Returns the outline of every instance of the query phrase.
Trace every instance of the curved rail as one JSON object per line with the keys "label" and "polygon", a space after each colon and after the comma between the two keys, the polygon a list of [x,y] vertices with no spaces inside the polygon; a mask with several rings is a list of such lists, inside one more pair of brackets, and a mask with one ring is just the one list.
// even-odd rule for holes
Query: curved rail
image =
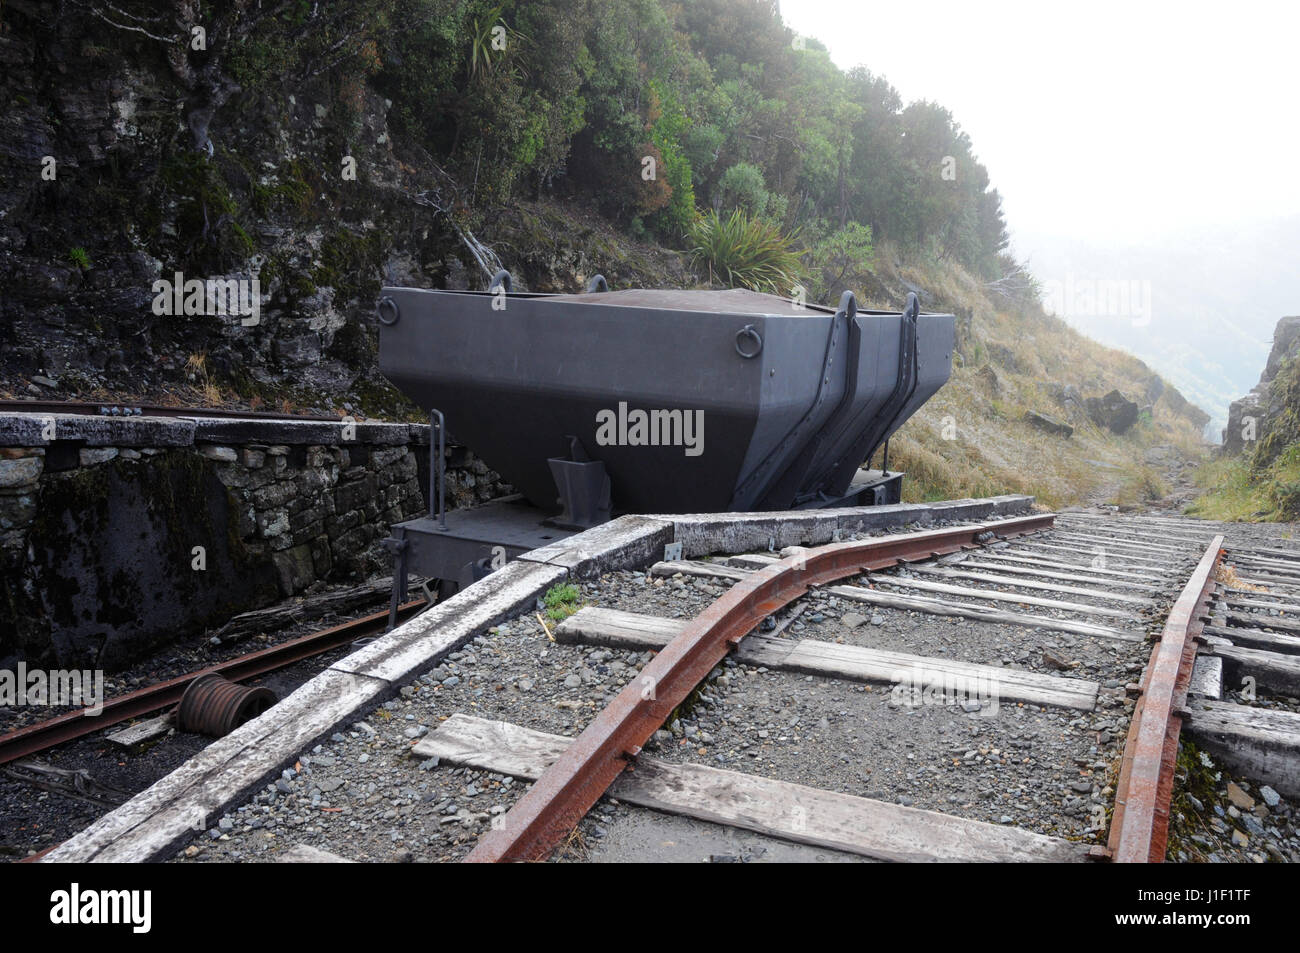
{"label": "curved rail", "polygon": [[1162,634],[1152,653],[1141,682],[1141,693],[1131,720],[1118,783],[1107,852],[1112,861],[1129,863],[1162,862],[1165,855],[1176,757],[1189,684],[1204,613],[1225,540],[1221,534],[1213,539],[1168,615]]}
{"label": "curved rail", "polygon": [[1052,527],[1053,513],[958,528],[899,534],[805,549],[745,577],[698,615],[616,697],[548,769],[466,858],[467,862],[533,861],[545,859],[632,761],[657,728],[742,638],[767,616],[805,594],[810,587],[867,571],[973,548],[993,536],[1015,536]]}

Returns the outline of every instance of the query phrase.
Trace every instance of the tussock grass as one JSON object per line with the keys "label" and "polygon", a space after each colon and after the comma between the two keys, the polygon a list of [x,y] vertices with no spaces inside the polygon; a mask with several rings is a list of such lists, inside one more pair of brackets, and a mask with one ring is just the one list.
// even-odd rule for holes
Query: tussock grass
{"label": "tussock grass", "polygon": [[794,236],[785,235],[774,225],[761,219],[748,217],[739,207],[726,217],[720,217],[716,211],[711,211],[700,218],[691,229],[689,235],[691,260],[696,267],[707,272],[711,279],[720,280],[732,287],[740,287],[777,294],[788,294],[800,267],[799,259],[794,249]]}

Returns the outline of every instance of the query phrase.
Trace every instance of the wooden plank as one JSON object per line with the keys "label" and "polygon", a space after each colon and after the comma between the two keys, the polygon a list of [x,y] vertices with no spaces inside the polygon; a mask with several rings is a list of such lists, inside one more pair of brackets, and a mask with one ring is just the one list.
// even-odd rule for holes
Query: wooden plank
{"label": "wooden plank", "polygon": [[1292,560],[1282,560],[1265,557],[1256,556],[1237,550],[1228,550],[1224,558],[1231,563],[1244,563],[1262,568],[1278,570],[1282,574],[1300,575],[1300,562]]}
{"label": "wooden plank", "polygon": [[1255,554],[1259,554],[1273,558],[1277,558],[1282,561],[1300,564],[1300,550],[1287,550],[1267,548],[1254,548],[1250,550],[1231,550],[1235,552],[1249,552]]}
{"label": "wooden plank", "polygon": [[1300,573],[1257,563],[1252,561],[1229,558],[1225,561],[1241,574],[1256,575],[1262,578],[1276,579],[1293,585],[1300,584]]}
{"label": "wooden plank", "polygon": [[1223,702],[1193,700],[1184,719],[1184,727],[1199,745],[1234,772],[1267,783],[1286,798],[1300,797],[1300,714]]}
{"label": "wooden plank", "polygon": [[1093,541],[1053,536],[1042,540],[1034,539],[1016,542],[1016,546],[1027,546],[1039,549],[1061,551],[1077,555],[1085,552],[1094,553],[1098,550],[1119,560],[1128,561],[1147,562],[1164,566],[1184,565],[1191,555],[1191,551],[1177,552],[1149,551],[1115,546],[1109,541]]}
{"label": "wooden plank", "polygon": [[[1096,706],[1099,687],[1095,682],[1013,669],[812,640],[789,641],[756,633],[745,636],[731,657],[740,663],[783,671],[871,683],[894,684],[902,686],[951,685],[955,691],[973,689],[966,693],[1011,702],[1021,702],[1090,711]],[[688,621],[588,606],[563,621],[555,630],[556,641],[568,644],[595,644],[637,652],[665,647],[684,627]]]}
{"label": "wooden plank", "polygon": [[1194,551],[1204,545],[1208,545],[1209,535],[1203,538],[1191,538],[1174,535],[1169,535],[1162,531],[1149,536],[1144,535],[1112,534],[1080,530],[1067,526],[1060,526],[1057,531],[1060,539],[1072,539],[1089,542],[1095,545],[1122,545],[1150,549],[1172,555],[1180,555]]}
{"label": "wooden plank", "polygon": [[1208,545],[1208,541],[1213,538],[1215,531],[1212,526],[1207,526],[1203,529],[1191,525],[1174,523],[1164,520],[1136,520],[1126,525],[1119,525],[1111,521],[1102,520],[1092,521],[1083,521],[1058,516],[1058,525],[1092,533],[1112,533],[1141,541],[1147,538],[1148,531],[1157,534],[1162,538],[1182,540],[1196,546]]}
{"label": "wooden plank", "polygon": [[356,718],[356,714],[498,621],[513,614],[567,574],[561,568],[516,560],[336,662],[262,714],[209,746],[119,808],[103,816],[42,858],[42,862],[144,862],[162,859],[193,835],[195,826],[235,802],[283,768],[317,740]]}
{"label": "wooden plank", "polygon": [[1133,612],[1121,610],[986,589],[979,589],[912,578],[873,573],[869,577],[874,585],[885,585],[897,588],[908,588],[998,602],[1054,608],[1077,613],[1129,620],[1133,618]]}
{"label": "wooden plank", "polygon": [[756,570],[779,561],[781,557],[759,554],[741,554],[727,558],[727,564],[741,569]]}
{"label": "wooden plank", "polygon": [[[633,805],[747,830],[778,839],[848,852],[885,861],[1008,862],[1042,861],[1049,862],[1076,861],[1085,857],[1085,848],[1067,841],[1008,826],[995,825],[702,765],[669,763],[642,755],[610,787],[608,796]],[[413,748],[418,757],[436,757],[458,765],[535,781],[564,751],[573,739],[456,713]]]}
{"label": "wooden plank", "polygon": [[1197,695],[1216,700],[1222,698],[1223,663],[1220,657],[1200,653],[1195,660],[1188,687],[1188,695]]}
{"label": "wooden plank", "polygon": [[896,609],[925,612],[931,614],[969,618],[997,624],[1006,624],[1108,638],[1120,641],[1133,642],[1145,642],[1145,636],[1100,625],[966,605],[957,605],[923,597],[893,595],[853,586],[835,586],[824,590],[831,594],[869,604]]}
{"label": "wooden plank", "polygon": [[1174,569],[1187,564],[1188,560],[1167,561],[1134,556],[1100,547],[1085,553],[1082,547],[1075,546],[1040,544],[1018,544],[1005,551],[1043,555],[1052,558],[1061,558],[1065,555],[1077,556],[1086,555],[1103,557],[1107,565],[1116,565],[1139,569]]}
{"label": "wooden plank", "polygon": [[1044,541],[1054,544],[1070,544],[1080,547],[1085,546],[1104,549],[1119,553],[1150,558],[1160,558],[1170,562],[1184,560],[1195,551],[1192,547],[1181,547],[1167,546],[1146,542],[1130,542],[1126,540],[1063,532],[1055,532]]}
{"label": "wooden plank", "polygon": [[1141,533],[1149,529],[1158,529],[1191,536],[1204,534],[1204,539],[1211,539],[1216,525],[1207,521],[1188,521],[1161,517],[1151,518],[1126,517],[1122,521],[1114,518],[1088,516],[1081,514],[1061,514],[1061,520],[1069,525],[1083,527],[1093,531]]}
{"label": "wooden plank", "polygon": [[[1186,537],[1178,534],[1166,535],[1167,530],[1131,530],[1095,527],[1086,527],[1067,522],[1055,524],[1051,535],[1070,536],[1088,539],[1114,539],[1122,543],[1138,546],[1151,546],[1163,549],[1180,550],[1185,546],[1191,549],[1199,548],[1204,540],[1197,537]],[[1211,538],[1208,534],[1205,539]]]}
{"label": "wooden plank", "polygon": [[[1102,532],[1078,530],[1066,525],[1056,527],[1052,535],[1055,538],[1079,541],[1097,545],[1111,545],[1173,555],[1181,555],[1199,548],[1205,540],[1168,537],[1162,532],[1150,535],[1118,534]],[[1169,539],[1178,539],[1177,543],[1170,542]]]}
{"label": "wooden plank", "polygon": [[357,862],[306,844],[299,844],[275,855],[276,862],[285,863],[335,863],[352,864]]}
{"label": "wooden plank", "polygon": [[224,644],[234,643],[257,633],[280,629],[289,625],[314,620],[330,613],[345,614],[387,602],[392,586],[392,578],[388,577],[347,589],[303,596],[291,602],[248,611],[233,617],[212,635]]}
{"label": "wooden plank", "polygon": [[1002,551],[990,550],[979,554],[980,559],[1005,561],[1032,566],[1041,566],[1053,569],[1062,569],[1083,572],[1094,576],[1144,582],[1154,579],[1165,578],[1163,574],[1151,573],[1134,573],[1095,567],[1089,564],[1083,564],[1025,556],[1009,555]]}
{"label": "wooden plank", "polygon": [[1142,592],[1157,593],[1162,590],[1155,585],[1134,583],[1124,580],[1114,580],[1074,573],[1063,573],[1058,571],[1043,569],[1037,569],[994,562],[985,562],[979,559],[966,559],[957,564],[963,567],[994,570],[1000,573],[1008,573],[1046,579],[1058,579],[1064,581],[1106,585],[1118,589]]}
{"label": "wooden plank", "polygon": [[1203,651],[1223,658],[1226,675],[1231,682],[1238,683],[1244,677],[1254,678],[1257,686],[1263,689],[1293,696],[1300,695],[1300,657],[1233,645],[1212,644],[1205,647]]}
{"label": "wooden plank", "polygon": [[556,540],[547,545],[527,551],[519,556],[518,560],[541,563],[566,570],[570,578],[593,579],[607,572],[639,569],[663,555],[665,545],[674,541],[673,526],[670,520],[640,516],[625,515],[577,534]]}
{"label": "wooden plank", "polygon": [[1240,581],[1250,585],[1263,588],[1270,591],[1277,590],[1290,595],[1300,594],[1300,582],[1257,573],[1248,572],[1244,573],[1237,571],[1236,576]]}
{"label": "wooden plank", "polygon": [[1055,583],[1040,582],[1029,579],[1018,578],[945,567],[912,564],[908,567],[911,572],[961,579],[986,582],[998,585],[1075,595],[1080,595],[1130,605],[1147,607],[1156,605],[1154,600],[1141,597]]}
{"label": "wooden plank", "polygon": [[1300,655],[1300,637],[1283,635],[1252,628],[1205,625],[1202,633],[1227,639],[1236,645],[1264,650],[1282,654]]}
{"label": "wooden plank", "polygon": [[676,560],[672,561],[661,561],[654,564],[649,571],[652,576],[670,577],[678,573],[689,576],[719,578],[734,581],[742,579],[752,571],[729,565],[724,562],[713,562],[694,560]]}
{"label": "wooden plank", "polygon": [[[1148,560],[1136,559],[1110,551],[1100,553],[1079,548],[1048,551],[1028,547],[1017,546],[998,551],[998,555],[1015,556],[1037,561],[1050,560],[1090,571],[1122,571],[1143,579],[1156,578],[1182,574],[1187,565],[1156,563]],[[1086,564],[1072,560],[1087,560]]]}
{"label": "wooden plank", "polygon": [[1008,702],[1022,702],[1087,711],[1095,708],[1100,685],[1087,680],[1047,675],[1008,667],[981,665],[944,658],[935,658],[815,640],[800,640],[782,663],[783,667],[798,673],[835,676],[851,680],[886,683],[920,691],[932,688],[942,693],[945,686],[951,686],[950,696],[963,694],[976,700],[996,698]]}
{"label": "wooden plank", "polygon": [[[1300,619],[1300,604],[1285,603],[1259,599],[1242,597],[1231,595],[1227,595],[1220,600],[1231,607],[1254,608],[1269,610],[1277,610],[1284,613],[1291,613]],[[1249,590],[1242,590],[1234,589],[1234,592]]]}
{"label": "wooden plank", "polygon": [[135,723],[106,736],[107,740],[123,748],[132,748],[165,735],[173,729],[175,724],[174,711]]}
{"label": "wooden plank", "polygon": [[1260,629],[1270,629],[1283,634],[1300,635],[1300,620],[1294,620],[1254,613],[1244,613],[1228,612],[1224,614],[1229,627],[1238,627]]}

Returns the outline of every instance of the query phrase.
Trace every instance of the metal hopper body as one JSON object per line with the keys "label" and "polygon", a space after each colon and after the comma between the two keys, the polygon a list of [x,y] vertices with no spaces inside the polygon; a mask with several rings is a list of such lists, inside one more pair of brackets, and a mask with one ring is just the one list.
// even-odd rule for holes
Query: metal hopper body
{"label": "metal hopper body", "polygon": [[[949,379],[954,330],[952,315],[859,311],[847,292],[839,309],[795,305],[787,299],[744,290],[692,291],[641,290],[545,295],[386,288],[381,301],[380,368],[417,405],[442,411],[449,430],[540,509],[554,511],[558,493],[549,460],[570,456],[573,436],[588,457],[605,465],[615,512],[684,512],[770,510],[831,503],[843,497],[856,473],[877,447]],[[637,430],[638,411],[649,424]]]}

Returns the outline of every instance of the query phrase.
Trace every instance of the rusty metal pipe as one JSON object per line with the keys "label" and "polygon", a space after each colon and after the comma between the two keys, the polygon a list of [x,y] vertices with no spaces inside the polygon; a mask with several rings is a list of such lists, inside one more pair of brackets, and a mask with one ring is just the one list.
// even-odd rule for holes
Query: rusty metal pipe
{"label": "rusty metal pipe", "polygon": [[177,711],[177,726],[179,730],[199,733],[215,737],[222,737],[264,712],[278,700],[273,692],[265,687],[241,686],[216,673],[209,673],[193,680],[183,694]]}

